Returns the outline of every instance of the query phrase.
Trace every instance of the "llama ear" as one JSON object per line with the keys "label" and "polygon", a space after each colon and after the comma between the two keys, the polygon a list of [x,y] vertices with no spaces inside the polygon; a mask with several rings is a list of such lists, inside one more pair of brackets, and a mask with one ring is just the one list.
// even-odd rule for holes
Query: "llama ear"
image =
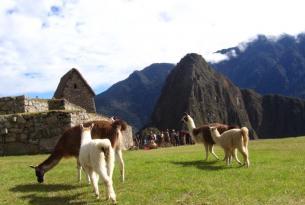
{"label": "llama ear", "polygon": [[184,112],[184,116],[185,115],[191,116],[190,115],[188,112]]}
{"label": "llama ear", "polygon": [[28,167],[35,169],[36,169],[37,166],[31,165]]}
{"label": "llama ear", "polygon": [[92,123],[90,127],[92,129],[94,127],[94,123]]}
{"label": "llama ear", "polygon": [[84,128],[82,122],[80,125],[81,129],[83,129]]}

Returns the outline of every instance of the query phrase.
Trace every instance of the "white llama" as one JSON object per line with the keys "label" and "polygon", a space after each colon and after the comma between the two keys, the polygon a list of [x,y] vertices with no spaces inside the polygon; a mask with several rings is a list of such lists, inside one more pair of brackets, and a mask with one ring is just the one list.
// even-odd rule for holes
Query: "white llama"
{"label": "white llama", "polygon": [[114,155],[114,151],[112,147],[109,139],[93,139],[92,141],[91,134],[91,130],[95,124],[93,124],[89,127],[85,127],[81,124],[82,133],[81,134],[81,144],[79,156],[79,161],[84,170],[89,176],[93,185],[96,196],[99,198],[99,191],[98,184],[99,176],[101,177],[106,187],[107,193],[107,199],[111,199],[113,203],[116,203],[116,195],[113,188],[112,175],[113,175],[114,163],[115,158]]}
{"label": "white llama", "polygon": [[244,127],[240,128],[232,129],[226,131],[221,134],[218,131],[216,127],[210,127],[210,129],[211,135],[214,141],[218,144],[224,149],[225,155],[226,164],[229,165],[231,162],[231,156],[235,157],[236,160],[236,154],[235,150],[238,149],[238,150],[242,155],[244,159],[244,163],[248,168],[250,165],[249,158],[248,145],[249,139],[248,132],[249,134],[248,128]]}

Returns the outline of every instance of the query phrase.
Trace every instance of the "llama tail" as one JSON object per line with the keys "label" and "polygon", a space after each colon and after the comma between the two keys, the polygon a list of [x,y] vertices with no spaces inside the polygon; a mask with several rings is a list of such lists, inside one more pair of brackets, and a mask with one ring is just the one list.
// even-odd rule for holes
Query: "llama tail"
{"label": "llama tail", "polygon": [[109,139],[103,139],[98,143],[97,144],[97,148],[104,154],[107,167],[107,172],[108,176],[112,178],[113,171],[114,167],[115,158],[114,151],[112,147],[111,143]]}
{"label": "llama tail", "polygon": [[241,130],[241,132],[243,139],[244,146],[247,147],[248,146],[249,138],[249,131],[247,127],[242,127]]}

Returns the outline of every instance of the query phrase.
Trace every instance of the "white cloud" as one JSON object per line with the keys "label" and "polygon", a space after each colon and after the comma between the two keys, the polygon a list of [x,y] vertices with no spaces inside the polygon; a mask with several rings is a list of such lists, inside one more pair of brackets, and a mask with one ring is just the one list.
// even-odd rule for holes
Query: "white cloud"
{"label": "white cloud", "polygon": [[142,68],[156,62],[165,62],[176,63],[187,53],[194,52],[202,54],[206,59],[217,61],[225,58],[225,56],[213,53],[217,50],[238,45],[240,48],[244,48],[240,42],[253,38],[256,34],[277,35],[283,33],[296,34],[305,30],[302,20],[305,19],[304,4],[302,0],[271,0],[267,1],[259,0],[234,0],[230,1],[220,0],[209,1],[193,0],[156,0],[152,1],[144,0],[39,0],[1,0],[0,15],[0,96],[13,95],[35,92],[51,92],[55,90],[61,76],[73,67],[78,68],[93,88],[110,85],[127,77],[133,70]]}

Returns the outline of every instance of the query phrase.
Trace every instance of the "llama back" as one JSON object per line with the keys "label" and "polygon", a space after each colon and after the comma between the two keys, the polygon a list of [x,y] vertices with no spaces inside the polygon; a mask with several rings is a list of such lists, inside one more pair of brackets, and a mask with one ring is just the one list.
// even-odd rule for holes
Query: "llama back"
{"label": "llama back", "polygon": [[114,122],[106,121],[91,121],[84,124],[86,126],[91,125],[89,124],[94,123],[94,126],[92,130],[92,139],[103,139],[108,138],[111,142],[112,147],[115,148],[124,148],[124,144],[123,139],[124,141],[121,131],[122,131],[126,130],[127,126],[126,122],[122,120],[115,120]]}
{"label": "llama back", "polygon": [[215,143],[211,135],[211,133],[209,127],[216,127],[220,134],[221,134],[226,131],[232,129],[239,127],[234,125],[229,125],[218,123],[212,123],[208,125],[204,125],[200,127],[193,129],[193,135],[196,136],[197,136],[201,133],[205,141],[209,144],[215,144]]}

